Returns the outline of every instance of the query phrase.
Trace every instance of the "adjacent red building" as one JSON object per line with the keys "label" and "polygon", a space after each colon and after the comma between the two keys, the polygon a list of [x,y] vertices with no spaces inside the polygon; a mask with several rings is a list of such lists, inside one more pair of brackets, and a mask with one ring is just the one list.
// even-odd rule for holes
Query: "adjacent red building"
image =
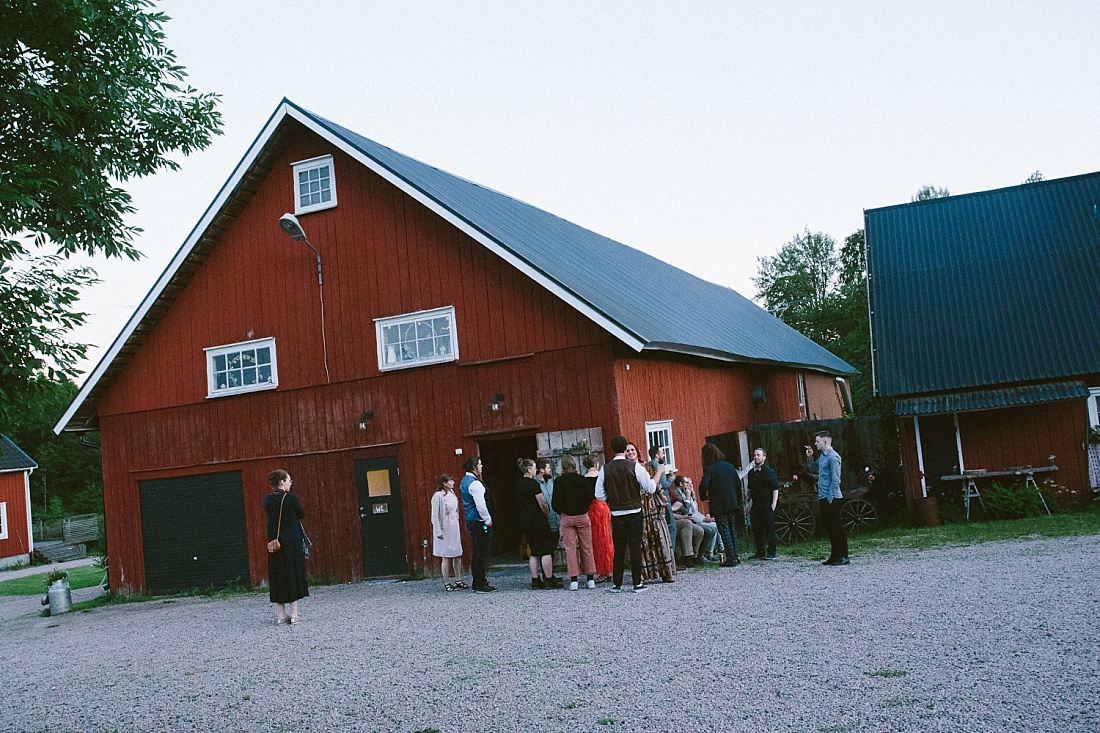
{"label": "adjacent red building", "polygon": [[1100,332],[1095,327],[1100,291],[1100,173],[1096,173],[871,210],[865,212],[875,385],[877,394],[896,398],[908,496],[912,501],[935,496],[957,503],[969,478],[979,494],[994,482],[1024,484],[1030,472],[1048,499],[1067,504],[1089,498],[1100,489],[1100,422],[1096,405],[1100,392]]}
{"label": "adjacent red building", "polygon": [[31,513],[29,476],[37,467],[37,463],[33,460],[6,436],[0,434],[0,568],[23,563],[29,563],[34,547]]}
{"label": "adjacent red building", "polygon": [[841,415],[851,367],[735,293],[505,195],[408,158],[284,100],[60,421],[56,430],[100,430],[111,587],[152,593],[225,582],[259,583],[266,576],[265,524],[261,506],[269,470],[285,467],[307,509],[306,528],[316,544],[311,573],[348,580],[408,573],[424,566],[430,537],[429,502],[440,472],[459,474],[465,456],[481,454],[496,514],[496,549],[514,552],[519,536],[509,506],[516,458],[559,453],[574,446],[599,452],[612,435],[625,433],[643,448],[661,443],[680,471],[701,474],[700,450],[707,436],[723,435],[744,450],[747,424]]}

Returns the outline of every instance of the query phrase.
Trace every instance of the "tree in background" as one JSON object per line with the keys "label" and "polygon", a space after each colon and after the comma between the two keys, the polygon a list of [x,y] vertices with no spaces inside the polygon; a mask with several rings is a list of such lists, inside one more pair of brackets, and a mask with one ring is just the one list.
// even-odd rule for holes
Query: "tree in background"
{"label": "tree in background", "polygon": [[85,355],[85,345],[69,343],[67,336],[85,317],[74,308],[81,288],[94,281],[94,272],[87,267],[64,268],[64,258],[77,253],[136,259],[141,255],[132,243],[139,230],[124,222],[133,209],[130,196],[117,183],[179,166],[167,156],[177,151],[187,154],[206,147],[220,130],[221,118],[216,109],[217,96],[181,86],[186,74],[164,42],[164,14],[150,11],[151,0],[9,0],[0,6],[0,213],[0,397],[0,430],[8,431],[14,415],[55,379],[77,375],[76,362]]}
{"label": "tree in background", "polygon": [[[69,433],[55,435],[52,429],[58,418],[78,392],[77,386],[67,378],[51,379],[41,375],[35,378],[36,384],[28,392],[31,396],[12,413],[4,432],[40,465],[30,477],[33,515],[37,517],[53,517],[68,513],[102,513],[102,480],[100,456],[98,451],[81,443],[76,435]],[[91,434],[91,442],[98,442],[95,434]]]}
{"label": "tree in background", "polygon": [[[846,361],[860,371],[850,379],[854,410],[858,414],[878,413],[892,416],[892,401],[876,399],[873,395],[872,368],[866,268],[865,233],[862,229],[848,236],[839,249],[831,235],[807,230],[781,247],[775,255],[758,258],[759,267],[754,282],[758,289],[756,298],[765,308],[801,333]],[[950,196],[948,189],[925,185],[911,200],[920,201]]]}
{"label": "tree in background", "polygon": [[1043,174],[1038,170],[1036,170],[1025,179],[1024,184],[1028,184],[1033,183],[1040,182],[1044,180]]}

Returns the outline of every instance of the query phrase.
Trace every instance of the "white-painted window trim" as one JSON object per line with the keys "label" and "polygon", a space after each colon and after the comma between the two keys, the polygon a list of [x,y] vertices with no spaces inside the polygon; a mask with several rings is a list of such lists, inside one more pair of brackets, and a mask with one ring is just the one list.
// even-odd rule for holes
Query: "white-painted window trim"
{"label": "white-painted window trim", "polygon": [[0,502],[0,540],[4,540],[8,539],[9,531],[7,513],[7,502]]}
{"label": "white-painted window trim", "polygon": [[[278,386],[278,375],[275,340],[273,336],[238,343],[206,348],[205,353],[208,384],[208,398],[213,398],[273,389]],[[235,367],[232,360],[234,355],[238,355],[239,360]],[[264,361],[263,349],[267,349],[267,362]],[[227,386],[235,381],[234,386]]]}
{"label": "white-painted window trim", "polygon": [[454,305],[440,308],[375,319],[377,352],[379,371],[385,371],[415,367],[458,360],[459,356]]}
{"label": "white-painted window trim", "polygon": [[[666,468],[676,470],[675,455],[672,427],[672,420],[662,420],[660,421],[649,421],[645,422],[646,446],[646,457],[648,461],[649,450],[655,445],[659,445],[665,449]],[[667,442],[660,439],[662,432],[667,438]]]}
{"label": "white-painted window trim", "polygon": [[805,373],[802,371],[797,371],[797,387],[799,407],[802,419],[808,417],[808,405],[807,392],[805,378]]}
{"label": "white-painted window trim", "polygon": [[1100,387],[1089,388],[1089,395],[1087,405],[1090,429],[1100,427],[1100,397]]}
{"label": "white-painted window trim", "polygon": [[[292,163],[295,214],[303,214],[335,207],[337,203],[336,185],[332,154]],[[311,201],[303,202],[303,195],[309,197]],[[303,182],[303,175],[307,179]]]}

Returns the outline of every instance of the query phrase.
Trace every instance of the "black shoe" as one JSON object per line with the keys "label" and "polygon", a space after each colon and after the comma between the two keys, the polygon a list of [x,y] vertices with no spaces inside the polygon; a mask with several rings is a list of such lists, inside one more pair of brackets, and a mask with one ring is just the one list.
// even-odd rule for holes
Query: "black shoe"
{"label": "black shoe", "polygon": [[850,561],[848,557],[843,557],[836,561],[833,565],[840,566],[849,565]]}
{"label": "black shoe", "polygon": [[721,563],[721,567],[735,567],[741,564],[739,558],[735,558],[731,560],[723,563]]}
{"label": "black shoe", "polygon": [[766,555],[763,559],[768,560],[776,560],[777,558],[775,554],[768,554],[770,555]]}
{"label": "black shoe", "polygon": [[832,557],[830,557],[826,560],[821,562],[821,565],[826,566],[828,566],[836,564],[836,559]]}
{"label": "black shoe", "polygon": [[486,585],[479,587],[475,587],[474,590],[475,593],[489,593],[494,592],[498,589],[490,585],[486,584]]}
{"label": "black shoe", "polygon": [[765,559],[765,555],[761,554],[755,554],[749,559],[757,560],[761,560]]}
{"label": "black shoe", "polygon": [[540,578],[531,578],[531,590],[545,589],[547,587],[545,582]]}
{"label": "black shoe", "polygon": [[546,579],[545,583],[545,587],[549,589],[560,589],[564,587],[564,584],[562,579],[556,576],[551,577]]}

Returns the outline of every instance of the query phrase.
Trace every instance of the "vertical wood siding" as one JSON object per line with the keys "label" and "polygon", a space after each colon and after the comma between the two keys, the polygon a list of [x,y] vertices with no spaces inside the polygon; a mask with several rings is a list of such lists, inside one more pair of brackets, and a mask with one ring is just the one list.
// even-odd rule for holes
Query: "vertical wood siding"
{"label": "vertical wood siding", "polygon": [[0,559],[28,554],[30,550],[30,539],[28,527],[28,515],[31,508],[27,506],[26,485],[26,473],[22,471],[0,473],[0,502],[6,503],[6,508],[8,535],[6,539],[0,540]]}

